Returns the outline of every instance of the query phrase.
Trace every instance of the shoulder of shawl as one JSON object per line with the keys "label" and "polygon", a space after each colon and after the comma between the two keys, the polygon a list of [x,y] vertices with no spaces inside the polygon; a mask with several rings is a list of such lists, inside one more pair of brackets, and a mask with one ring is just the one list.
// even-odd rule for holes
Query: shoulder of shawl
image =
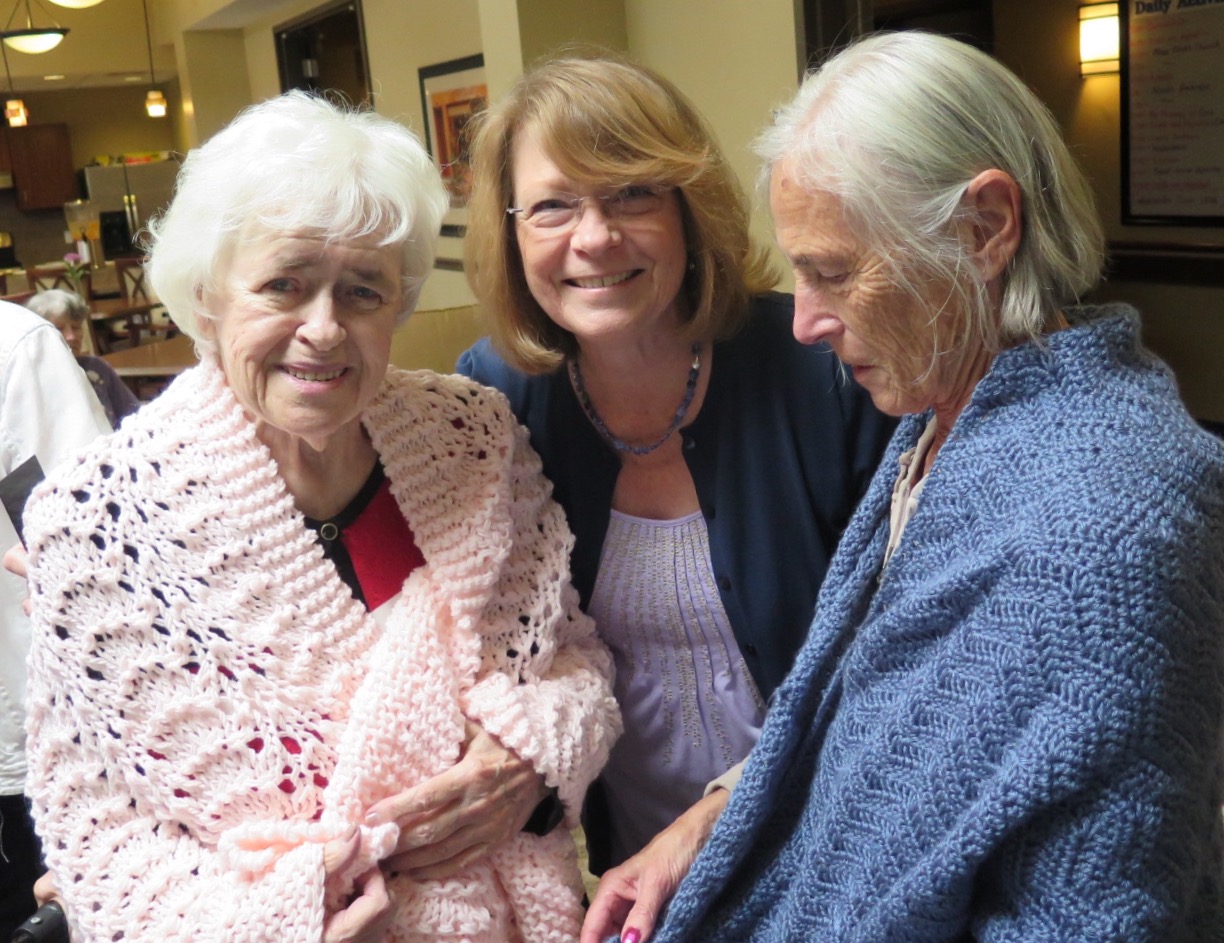
{"label": "shoulder of shawl", "polygon": [[453,614],[460,619],[484,608],[515,543],[520,510],[516,503],[520,433],[504,396],[467,378],[425,372],[392,369],[363,419],[386,470],[391,489],[425,557],[435,585],[447,594]]}
{"label": "shoulder of shawl", "polygon": [[120,430],[97,440],[74,461],[56,467],[30,501],[34,530],[50,531],[76,518],[89,525],[99,515],[131,515],[123,537],[129,544],[156,539],[158,521],[172,520],[178,534],[228,531],[236,536],[269,530],[283,543],[293,514],[292,503],[270,457],[216,366],[206,362],[180,376],[165,392],[129,419]]}

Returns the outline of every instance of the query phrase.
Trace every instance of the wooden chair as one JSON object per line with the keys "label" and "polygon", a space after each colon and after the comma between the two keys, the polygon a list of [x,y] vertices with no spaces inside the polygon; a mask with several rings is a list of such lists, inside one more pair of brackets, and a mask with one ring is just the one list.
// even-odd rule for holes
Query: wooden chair
{"label": "wooden chair", "polygon": [[[26,267],[25,271],[27,280],[27,290],[32,294],[51,289],[59,289],[76,293],[90,306],[93,300],[90,274],[87,270],[81,275],[79,288],[69,276],[63,265]],[[96,330],[91,319],[87,323],[87,333],[89,352],[99,354],[106,352],[106,346]]]}
{"label": "wooden chair", "polygon": [[26,268],[27,286],[29,290],[36,292],[52,289],[60,289],[79,293],[86,303],[90,303],[93,299],[90,274],[86,271],[81,277],[81,282],[79,290],[69,277],[66,270],[63,266],[35,266]]}
{"label": "wooden chair", "polygon": [[4,301],[19,305],[24,306],[28,300],[34,296],[37,292],[31,290],[9,294],[0,295],[0,301]]}
{"label": "wooden chair", "polygon": [[156,306],[148,310],[129,313],[126,325],[126,333],[130,347],[137,347],[144,340],[163,340],[175,336],[179,333],[176,325],[165,317],[165,310],[147,284],[143,258],[116,258],[114,262],[122,298],[129,303],[152,303]]}

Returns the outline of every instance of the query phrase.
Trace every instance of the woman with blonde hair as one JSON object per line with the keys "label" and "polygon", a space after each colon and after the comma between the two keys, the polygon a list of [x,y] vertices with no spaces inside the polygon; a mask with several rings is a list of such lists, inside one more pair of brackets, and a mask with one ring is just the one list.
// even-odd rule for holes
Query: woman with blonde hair
{"label": "woman with blonde hair", "polygon": [[478,120],[472,141],[472,178],[467,254],[473,286],[490,320],[492,335],[462,356],[459,370],[504,391],[527,428],[575,534],[573,575],[583,603],[617,660],[616,689],[626,729],[587,804],[585,821],[593,871],[623,862],[679,817],[703,831],[722,808],[727,790],[704,788],[742,760],[756,740],[768,701],[805,636],[825,567],[893,427],[856,385],[840,376],[828,349],[803,347],[793,339],[791,296],[769,292],[777,279],[749,235],[747,202],[704,121],[675,85],[649,70],[610,55],[560,58],[535,68]]}

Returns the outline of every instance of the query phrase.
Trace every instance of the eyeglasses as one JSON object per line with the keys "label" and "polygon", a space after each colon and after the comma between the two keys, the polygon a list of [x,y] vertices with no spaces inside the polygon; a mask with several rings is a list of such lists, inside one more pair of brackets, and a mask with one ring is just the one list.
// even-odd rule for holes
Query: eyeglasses
{"label": "eyeglasses", "polygon": [[663,205],[666,194],[673,188],[631,184],[610,194],[594,196],[553,196],[538,201],[526,207],[509,207],[506,212],[537,229],[556,230],[573,225],[581,218],[585,204],[594,201],[600,204],[602,214],[609,219],[624,219],[647,216],[658,211]]}

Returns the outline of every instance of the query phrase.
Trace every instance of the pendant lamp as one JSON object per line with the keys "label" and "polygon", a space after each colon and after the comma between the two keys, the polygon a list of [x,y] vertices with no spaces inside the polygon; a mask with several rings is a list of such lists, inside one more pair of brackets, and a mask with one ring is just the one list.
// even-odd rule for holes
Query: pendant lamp
{"label": "pendant lamp", "polygon": [[[157,89],[152,89],[147,92],[145,106],[147,116],[155,118],[165,117],[167,110],[167,102],[162,92]],[[149,63],[150,79],[150,84],[155,86],[154,68],[147,0],[142,0]]]}
{"label": "pendant lamp", "polygon": [[[48,27],[35,27],[29,0],[17,0],[4,29],[0,31],[0,39],[7,46],[23,53],[32,54],[44,53],[58,46],[69,30],[61,27],[52,19],[53,25]],[[26,25],[13,28],[13,20],[24,5]],[[33,0],[45,12],[38,0]]]}

